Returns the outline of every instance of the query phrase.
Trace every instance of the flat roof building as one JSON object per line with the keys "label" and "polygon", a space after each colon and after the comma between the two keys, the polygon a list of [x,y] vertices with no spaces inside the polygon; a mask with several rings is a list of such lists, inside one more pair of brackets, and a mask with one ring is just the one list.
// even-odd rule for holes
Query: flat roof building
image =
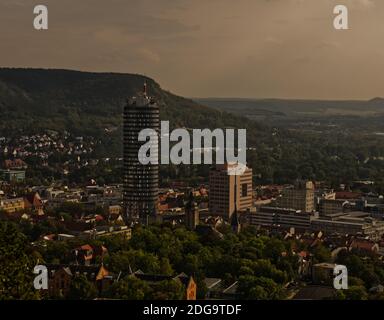
{"label": "flat roof building", "polygon": [[8,169],[6,170],[0,170],[0,179],[2,179],[10,183],[21,183],[25,181],[25,170],[14,170]]}
{"label": "flat roof building", "polygon": [[345,200],[325,199],[321,199],[319,203],[319,209],[320,215],[326,215],[336,213],[344,212],[347,208],[349,204],[349,202]]}
{"label": "flat roof building", "polygon": [[311,212],[315,210],[314,191],[314,184],[310,181],[297,181],[293,187],[286,188],[282,190],[281,196],[276,199],[275,205],[276,207],[293,209],[298,210],[305,212]]}
{"label": "flat roof building", "polygon": [[371,217],[369,213],[356,211],[355,212],[343,213],[338,213],[321,216],[316,218],[311,221],[311,229],[314,231],[322,231],[326,233],[335,233],[355,235],[362,235],[368,237],[372,240],[380,240],[384,232],[384,221],[380,221]]}
{"label": "flat roof building", "polygon": [[245,171],[242,175],[229,175],[228,171],[230,167],[236,165],[226,164],[224,165],[218,165],[212,168],[211,168],[209,176],[209,209],[211,214],[221,216],[225,219],[230,220],[231,217],[235,210],[235,201],[237,204],[237,211],[244,211],[252,207],[252,169],[247,167]]}
{"label": "flat roof building", "polygon": [[317,213],[310,213],[292,209],[273,207],[262,207],[255,212],[248,214],[248,220],[249,224],[267,227],[278,227],[286,229],[293,228],[300,230],[311,230],[311,220],[318,216]]}

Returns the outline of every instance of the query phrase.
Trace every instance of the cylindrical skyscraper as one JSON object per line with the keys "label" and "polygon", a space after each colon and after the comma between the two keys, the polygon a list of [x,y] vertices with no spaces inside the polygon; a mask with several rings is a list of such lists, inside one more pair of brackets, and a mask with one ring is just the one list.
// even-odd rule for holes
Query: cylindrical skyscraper
{"label": "cylindrical skyscraper", "polygon": [[[152,99],[147,96],[146,87],[144,83],[144,90],[136,97],[132,97],[128,102],[124,109],[124,202],[125,218],[129,221],[139,221],[146,224],[150,218],[156,217],[158,198],[158,183],[159,169],[158,164],[141,164],[138,157],[139,149],[146,142],[140,142],[138,138],[140,131],[144,129],[153,129],[159,132],[159,107]],[[154,152],[158,152],[158,144],[152,146]]]}

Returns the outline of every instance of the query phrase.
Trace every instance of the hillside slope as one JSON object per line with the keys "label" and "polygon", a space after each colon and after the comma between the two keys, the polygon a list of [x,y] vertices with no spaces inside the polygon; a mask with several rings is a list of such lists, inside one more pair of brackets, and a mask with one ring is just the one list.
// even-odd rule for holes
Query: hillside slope
{"label": "hillside slope", "polygon": [[150,78],[138,74],[94,73],[63,70],[0,68],[0,112],[2,116],[0,122],[0,131],[8,132],[22,128],[31,131],[45,129],[68,130],[80,134],[90,134],[97,135],[102,134],[104,128],[110,126],[121,126],[122,112],[126,99],[141,90],[144,82],[147,82],[148,91],[157,101],[160,107],[161,118],[171,121],[171,127],[180,127],[184,126],[197,128],[210,127],[242,127],[247,126],[255,129],[256,125],[239,117],[201,105],[191,100],[174,95],[161,89],[160,85]]}

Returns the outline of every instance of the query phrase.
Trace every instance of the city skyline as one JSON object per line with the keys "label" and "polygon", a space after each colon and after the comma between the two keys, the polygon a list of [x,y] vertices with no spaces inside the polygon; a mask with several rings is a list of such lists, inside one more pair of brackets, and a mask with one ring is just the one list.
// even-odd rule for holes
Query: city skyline
{"label": "city skyline", "polygon": [[0,39],[4,45],[0,55],[3,66],[76,69],[85,71],[133,73],[145,74],[160,83],[163,88],[182,96],[195,97],[293,98],[310,99],[341,99],[366,100],[383,95],[380,84],[384,79],[383,64],[384,48],[377,39],[382,39],[383,29],[377,27],[384,8],[384,3],[376,0],[351,0],[343,2],[349,9],[350,30],[334,30],[333,25],[333,9],[340,1],[328,0],[319,2],[314,0],[260,0],[254,1],[244,0],[234,3],[230,1],[181,1],[160,0],[130,1],[114,0],[107,3],[86,0],[80,3],[70,0],[65,5],[49,0],[44,3],[49,9],[49,30],[39,31],[33,29],[33,7],[38,4],[31,0],[21,1],[4,0],[0,5],[0,29],[13,31],[0,33]]}
{"label": "city skyline", "polygon": [[0,74],[0,260],[0,300],[121,301],[132,317],[195,315],[237,316],[251,312],[248,301],[309,300],[384,300],[384,95],[380,86],[384,78],[384,48],[379,43],[384,29],[378,28],[384,4],[378,0],[241,0],[111,0],[107,2],[92,0],[37,3],[31,0],[0,0],[0,40],[2,44]]}

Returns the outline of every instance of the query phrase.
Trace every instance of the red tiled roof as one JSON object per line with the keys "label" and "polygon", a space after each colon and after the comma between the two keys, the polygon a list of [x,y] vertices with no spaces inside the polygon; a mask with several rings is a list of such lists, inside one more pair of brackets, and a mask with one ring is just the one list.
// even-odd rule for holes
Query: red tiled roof
{"label": "red tiled roof", "polygon": [[85,250],[83,251],[87,250],[87,251],[89,250],[93,250],[92,246],[91,246],[89,244],[83,245],[75,249],[80,250]]}
{"label": "red tiled roof", "polygon": [[308,256],[308,252],[306,251],[302,251],[298,253],[298,255],[304,258]]}
{"label": "red tiled roof", "polygon": [[102,221],[105,219],[100,215],[96,215],[95,218],[96,221]]}
{"label": "red tiled roof", "polygon": [[353,192],[343,191],[341,192],[336,192],[335,198],[338,199],[354,199],[361,198],[362,194],[361,193]]}
{"label": "red tiled roof", "polygon": [[25,167],[26,165],[26,164],[23,160],[19,159],[15,159],[13,160],[5,160],[4,163],[5,168],[9,169],[12,168]]}
{"label": "red tiled roof", "polygon": [[351,242],[350,247],[356,249],[362,249],[370,251],[374,249],[375,243],[371,241],[367,240],[358,240],[356,239]]}

